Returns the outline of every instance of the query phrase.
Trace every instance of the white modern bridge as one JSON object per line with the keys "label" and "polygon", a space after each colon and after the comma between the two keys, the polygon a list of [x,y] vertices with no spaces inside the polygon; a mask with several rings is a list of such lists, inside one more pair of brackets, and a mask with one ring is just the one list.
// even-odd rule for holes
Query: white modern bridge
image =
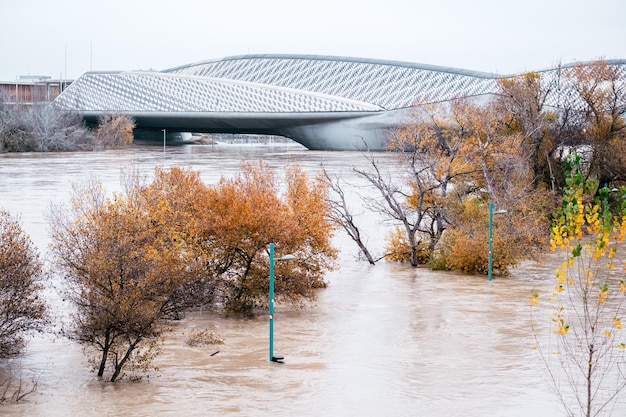
{"label": "white modern bridge", "polygon": [[[460,98],[477,98],[494,94],[498,91],[497,80],[511,76],[404,62],[339,57],[300,55],[246,55],[206,61],[160,71],[87,72],[70,85],[54,102],[60,109],[79,113],[88,123],[96,124],[98,117],[107,114],[125,114],[133,117],[138,128],[162,138],[162,131],[179,132],[266,134],[288,137],[312,150],[348,150],[363,149],[365,145],[371,150],[383,150],[389,131],[401,125],[412,106],[448,101]],[[626,60],[609,60],[608,64],[616,67],[622,77],[626,77]],[[541,70],[542,79],[550,80],[557,75],[557,69]]]}

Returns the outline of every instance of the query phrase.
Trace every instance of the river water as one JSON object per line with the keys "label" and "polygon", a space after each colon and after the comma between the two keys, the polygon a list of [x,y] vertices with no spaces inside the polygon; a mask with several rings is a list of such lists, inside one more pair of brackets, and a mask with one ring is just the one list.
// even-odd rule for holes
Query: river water
{"label": "river water", "polygon": [[[285,365],[268,362],[268,322],[265,315],[252,319],[226,319],[211,313],[196,312],[173,324],[157,362],[159,369],[141,382],[104,383],[91,373],[79,346],[51,333],[33,337],[23,357],[10,361],[13,371],[21,370],[24,381],[37,377],[37,390],[21,403],[0,405],[0,414],[11,416],[303,416],[564,416],[558,403],[546,387],[531,331],[528,298],[531,291],[550,291],[558,256],[550,254],[542,264],[527,263],[514,270],[511,276],[488,282],[484,276],[468,276],[382,262],[374,266],[356,260],[357,247],[340,232],[334,241],[341,250],[340,268],[328,274],[329,287],[320,291],[315,303],[301,311],[292,311],[277,305],[275,325],[275,353],[285,356]],[[322,161],[328,170],[356,186],[360,184],[349,167],[365,163],[359,152],[312,152],[295,145],[279,146],[191,145],[163,148],[148,145],[104,152],[0,155],[0,207],[20,216],[24,227],[44,257],[48,240],[46,214],[51,201],[68,201],[71,184],[95,175],[109,191],[120,190],[120,170],[135,166],[149,175],[155,166],[183,166],[198,170],[206,184],[237,172],[242,160],[265,161],[280,171],[288,163],[297,162],[314,174]],[[373,252],[382,252],[384,226],[377,217],[356,208]],[[184,342],[193,328],[215,330],[225,341],[224,345],[190,348]],[[58,318],[63,316],[53,281],[46,293]],[[393,167],[389,154],[379,154],[381,166]],[[617,405],[614,415],[626,415],[626,405]],[[351,205],[358,208],[361,200],[351,193]]]}

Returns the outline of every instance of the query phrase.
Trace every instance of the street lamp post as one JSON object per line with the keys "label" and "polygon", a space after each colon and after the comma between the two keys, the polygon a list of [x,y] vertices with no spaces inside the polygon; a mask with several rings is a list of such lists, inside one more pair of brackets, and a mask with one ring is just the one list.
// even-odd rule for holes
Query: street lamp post
{"label": "street lamp post", "polygon": [[274,259],[274,243],[270,243],[269,252],[269,324],[269,361],[282,363],[285,357],[277,355],[275,357],[273,348],[274,340],[274,270],[274,265],[275,261],[283,261],[296,259],[294,255],[286,255],[278,259]]}
{"label": "street lamp post", "polygon": [[488,247],[488,281],[492,281],[492,273],[493,261],[492,257],[493,251],[493,214],[504,214],[508,212],[505,210],[499,210],[494,213],[493,210],[493,204],[491,201],[489,204],[489,224]]}
{"label": "street lamp post", "polygon": [[166,153],[166,129],[162,129],[163,133],[163,155],[165,161]]}

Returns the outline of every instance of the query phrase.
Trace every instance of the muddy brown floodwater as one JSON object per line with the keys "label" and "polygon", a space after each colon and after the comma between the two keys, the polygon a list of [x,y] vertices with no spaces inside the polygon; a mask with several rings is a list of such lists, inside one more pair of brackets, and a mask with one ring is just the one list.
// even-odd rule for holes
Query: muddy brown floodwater
{"label": "muddy brown floodwater", "polygon": [[[526,263],[513,271],[512,276],[488,282],[484,276],[467,276],[381,262],[374,267],[356,260],[357,247],[340,233],[334,241],[341,250],[340,268],[328,274],[329,287],[319,292],[317,302],[302,311],[292,311],[277,305],[275,327],[275,353],[285,356],[285,365],[268,362],[268,322],[265,314],[253,319],[227,319],[208,312],[195,312],[172,324],[157,362],[159,369],[141,382],[108,383],[98,380],[90,370],[79,346],[51,333],[33,337],[24,355],[5,364],[0,372],[20,370],[25,381],[37,377],[37,391],[18,404],[0,405],[0,414],[10,416],[367,416],[490,416],[549,417],[565,415],[544,383],[530,327],[528,296],[532,290],[550,291],[558,255],[550,255],[543,264]],[[190,167],[201,172],[204,182],[211,183],[236,172],[242,160],[263,160],[280,170],[288,163],[297,162],[313,174],[321,164],[357,187],[360,182],[350,171],[350,166],[364,163],[359,152],[310,152],[296,146],[193,145],[167,148],[165,159],[159,146],[140,146],[118,151],[59,154],[0,154],[0,207],[20,215],[25,229],[45,257],[48,239],[45,216],[51,201],[67,201],[71,185],[92,176],[101,179],[109,191],[120,190],[120,170],[134,165],[149,175],[156,165]],[[359,220],[374,252],[382,252],[384,227],[378,218],[359,209]],[[185,346],[185,339],[194,328],[215,330],[225,341],[224,345],[196,348]],[[57,329],[68,314],[56,291],[62,284],[52,277],[46,293],[55,314]],[[394,169],[387,153],[380,155],[381,165]],[[622,402],[614,409],[614,415],[626,415],[626,407]],[[351,204],[358,209],[361,201],[352,193]]]}

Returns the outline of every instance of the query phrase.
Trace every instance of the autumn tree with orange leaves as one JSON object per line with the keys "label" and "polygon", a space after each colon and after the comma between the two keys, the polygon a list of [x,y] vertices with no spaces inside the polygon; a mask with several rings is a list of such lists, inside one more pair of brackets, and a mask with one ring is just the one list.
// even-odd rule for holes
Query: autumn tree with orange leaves
{"label": "autumn tree with orange leaves", "polygon": [[42,274],[42,266],[36,250],[31,241],[22,228],[19,219],[11,215],[6,211],[0,209],[0,359],[22,352],[26,342],[25,336],[31,331],[41,331],[46,322],[46,305],[40,294],[43,288],[40,281]]}
{"label": "autumn tree with orange leaves", "polygon": [[73,188],[70,206],[55,206],[51,213],[52,242],[51,247],[58,268],[65,278],[66,286],[65,297],[75,306],[70,327],[66,331],[67,335],[88,347],[95,353],[91,357],[98,376],[102,377],[107,370],[111,371],[110,381],[115,381],[124,375],[124,369],[147,366],[158,351],[159,340],[161,333],[161,320],[177,311],[176,294],[193,275],[194,258],[179,235],[175,223],[169,224],[165,218],[166,210],[149,210],[146,199],[139,192],[117,193],[107,197],[100,183],[93,181],[83,186]]}
{"label": "autumn tree with orange leaves", "polygon": [[539,73],[530,72],[515,77],[498,79],[499,91],[492,104],[500,119],[501,126],[505,129],[507,136],[517,136],[517,145],[521,148],[529,166],[529,172],[533,187],[538,187],[544,184],[552,184],[554,180],[554,173],[552,172],[553,156],[558,144],[555,130],[558,116],[557,111],[547,105],[550,96],[558,93],[558,78],[547,81],[543,79]]}
{"label": "autumn tree with orange leaves", "polygon": [[179,247],[186,255],[184,269],[185,273],[179,284],[170,295],[171,312],[176,318],[179,312],[201,306],[207,306],[216,301],[215,296],[218,283],[212,271],[206,270],[202,255],[207,236],[203,221],[207,208],[204,204],[208,188],[202,181],[198,172],[175,167],[168,169],[157,167],[153,181],[146,185],[138,183],[130,187],[128,193],[135,192],[144,204],[152,226],[156,229],[169,232],[161,235],[164,240],[161,245]]}
{"label": "autumn tree with orange leaves", "polygon": [[[390,181],[395,192],[390,188],[383,193],[386,207],[393,208],[397,219],[412,218],[410,223],[405,221],[388,239],[388,259],[401,260],[396,253],[411,253],[411,265],[427,262],[434,268],[458,270],[468,273],[487,273],[487,254],[488,205],[491,201],[498,209],[507,211],[507,218],[501,219],[495,225],[497,242],[494,263],[496,273],[504,273],[519,260],[537,253],[543,246],[540,236],[544,233],[550,208],[545,188],[534,183],[533,171],[526,162],[528,158],[527,148],[523,146],[524,138],[519,132],[511,129],[507,113],[503,113],[494,103],[479,104],[459,99],[447,106],[441,105],[416,108],[411,122],[399,129],[389,142],[389,148],[398,151],[399,166],[408,172],[404,189],[398,181]],[[527,219],[525,224],[513,222],[513,218]]]}
{"label": "autumn tree with orange leaves", "polygon": [[[369,180],[383,197],[381,202],[371,204],[374,209],[398,221],[400,227],[388,238],[387,255],[389,259],[399,260],[405,258],[414,266],[428,262],[444,233],[452,221],[450,214],[450,204],[459,199],[459,195],[469,192],[466,183],[479,171],[476,165],[469,157],[467,131],[462,121],[454,117],[463,115],[462,111],[453,111],[451,115],[443,106],[429,106],[415,110],[409,123],[399,129],[391,136],[387,148],[397,152],[398,163],[406,174],[406,186],[402,187],[401,183],[386,180],[379,170],[372,155],[368,157],[374,169],[369,171],[357,170],[359,174]],[[453,105],[457,107],[465,103],[458,102]]]}
{"label": "autumn tree with orange leaves", "polygon": [[474,188],[464,195],[462,193],[451,208],[453,222],[440,253],[444,257],[446,268],[471,273],[488,273],[488,247],[489,203],[493,204],[495,210],[507,212],[493,218],[493,271],[497,274],[507,274],[509,268],[517,264],[519,260],[536,258],[546,248],[547,242],[546,230],[553,207],[552,197],[544,183],[536,180],[533,158],[537,150],[524,129],[512,127],[510,115],[497,101],[483,105],[465,103],[453,106],[452,113],[466,134],[464,153],[466,160],[477,169],[472,175],[464,178],[464,184]]}
{"label": "autumn tree with orange leaves", "polygon": [[241,172],[231,179],[222,178],[218,184],[205,186],[197,172],[175,168],[167,170],[157,167],[153,182],[144,185],[137,173],[132,173],[127,180],[125,192],[107,196],[100,183],[93,181],[83,186],[74,186],[70,207],[56,206],[51,210],[52,248],[56,265],[67,281],[66,298],[76,307],[66,334],[86,346],[99,378],[110,370],[110,382],[125,376],[139,377],[132,372],[147,370],[158,351],[164,319],[177,317],[180,312],[196,307],[219,306],[228,313],[253,314],[256,307],[266,305],[269,280],[268,245],[274,242],[279,252],[296,254],[298,260],[276,267],[276,298],[297,305],[315,296],[314,289],[325,286],[324,273],[333,268],[336,252],[331,243],[334,228],[328,221],[327,189],[321,178],[310,179],[297,165],[287,169],[284,193],[274,171],[264,164],[258,166],[243,164]]}
{"label": "autumn tree with orange leaves", "polygon": [[334,228],[328,220],[330,209],[327,199],[327,187],[321,178],[310,179],[297,164],[287,169],[285,194],[281,195],[279,182],[274,171],[264,164],[257,165],[244,164],[240,172],[232,179],[222,178],[218,184],[210,187],[203,199],[202,244],[207,274],[218,277],[220,296],[227,311],[251,315],[257,307],[266,306],[269,270],[269,243],[275,243],[277,253],[296,255],[297,260],[276,264],[275,285],[277,299],[297,304],[314,296],[314,289],[325,286],[324,273],[333,267],[337,253],[331,242]]}

